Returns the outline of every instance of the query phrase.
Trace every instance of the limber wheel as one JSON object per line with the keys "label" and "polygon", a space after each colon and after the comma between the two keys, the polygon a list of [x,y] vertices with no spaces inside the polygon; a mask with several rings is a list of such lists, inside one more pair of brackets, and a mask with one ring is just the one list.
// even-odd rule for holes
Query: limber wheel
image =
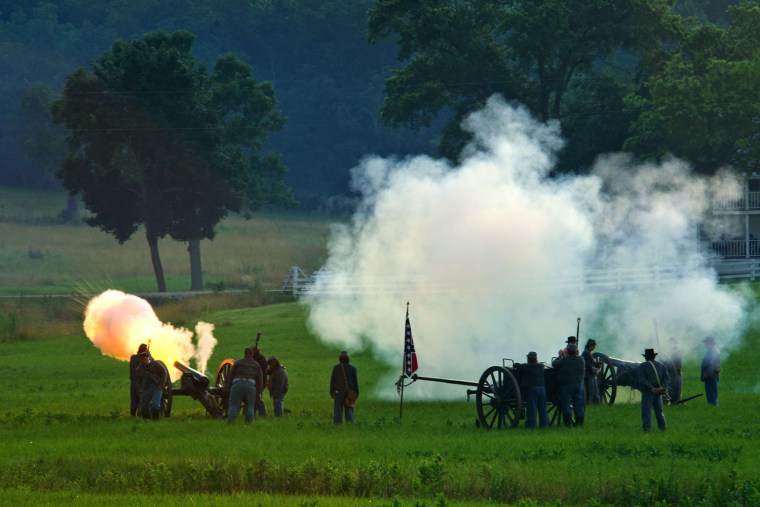
{"label": "limber wheel", "polygon": [[606,354],[595,352],[592,355],[596,361],[601,361],[603,364],[598,374],[598,385],[601,399],[603,404],[613,405],[616,397],[617,385],[617,375],[615,367],[611,363],[609,358]]}
{"label": "limber wheel", "polygon": [[549,426],[560,426],[562,422],[561,399],[560,401],[559,386],[556,377],[556,371],[552,368],[545,368],[545,373],[544,377],[545,381],[545,386],[547,394],[547,413],[549,421]]}
{"label": "limber wheel", "polygon": [[522,403],[519,386],[513,374],[506,368],[499,366],[492,366],[487,369],[480,378],[476,392],[476,404],[479,426],[489,429],[495,428],[500,429],[517,426],[521,417]]}
{"label": "limber wheel", "polygon": [[223,394],[226,381],[231,369],[235,362],[232,358],[224,359],[218,368],[214,384],[217,389],[214,390],[220,393],[213,396],[215,402],[219,407],[221,413],[226,416],[228,409],[228,400],[227,396]]}

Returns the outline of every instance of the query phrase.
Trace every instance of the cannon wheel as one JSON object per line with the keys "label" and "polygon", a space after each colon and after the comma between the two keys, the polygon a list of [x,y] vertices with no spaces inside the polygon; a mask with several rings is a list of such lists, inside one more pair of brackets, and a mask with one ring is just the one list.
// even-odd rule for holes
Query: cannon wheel
{"label": "cannon wheel", "polygon": [[489,429],[496,428],[500,429],[517,426],[521,417],[522,405],[520,390],[514,375],[506,368],[498,366],[493,366],[484,371],[479,381],[476,393],[476,404],[479,426]]}
{"label": "cannon wheel", "polygon": [[162,408],[162,412],[164,417],[169,417],[171,414],[173,400],[173,396],[172,387],[171,383],[166,383],[168,384],[164,387],[161,404]]}
{"label": "cannon wheel", "polygon": [[609,358],[606,354],[595,352],[592,355],[596,361],[603,361],[603,365],[598,375],[599,375],[598,383],[600,392],[601,399],[603,404],[613,405],[616,397],[617,385],[617,375],[615,367],[611,363]]}
{"label": "cannon wheel", "polygon": [[558,395],[555,399],[547,400],[547,413],[549,421],[549,426],[560,426],[562,423],[562,414],[561,405]]}
{"label": "cannon wheel", "polygon": [[[223,360],[218,368],[214,383],[215,387],[224,388],[225,383],[231,369],[235,362],[233,359],[228,358]],[[228,409],[228,400],[226,396],[221,395],[212,396],[220,408],[222,414],[226,416]]]}

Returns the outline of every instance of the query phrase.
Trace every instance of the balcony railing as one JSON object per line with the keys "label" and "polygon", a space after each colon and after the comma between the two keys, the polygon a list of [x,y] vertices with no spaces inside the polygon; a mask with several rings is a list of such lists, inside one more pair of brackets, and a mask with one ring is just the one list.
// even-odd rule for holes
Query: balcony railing
{"label": "balcony railing", "polygon": [[745,196],[740,194],[717,196],[714,202],[714,210],[719,211],[745,210],[748,209],[760,209],[760,192],[748,192],[745,203]]}
{"label": "balcony railing", "polygon": [[[726,258],[730,258],[747,257],[747,241],[743,240],[718,240],[720,241],[715,241],[710,244],[710,252],[713,257]],[[753,240],[749,240],[749,257],[756,257],[760,256],[760,240]]]}

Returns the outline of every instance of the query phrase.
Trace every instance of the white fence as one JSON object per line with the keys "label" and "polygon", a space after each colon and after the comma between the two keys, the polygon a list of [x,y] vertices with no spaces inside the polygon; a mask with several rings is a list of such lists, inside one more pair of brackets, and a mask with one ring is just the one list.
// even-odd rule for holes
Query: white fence
{"label": "white fence", "polygon": [[[671,265],[642,268],[613,268],[585,270],[581,273],[560,277],[547,282],[533,279],[528,276],[520,280],[509,280],[509,283],[518,283],[528,288],[533,284],[549,283],[553,286],[579,291],[586,290],[604,290],[617,291],[656,288],[694,275],[695,266]],[[424,282],[410,278],[388,277],[377,279],[348,280],[343,278],[339,279],[323,268],[307,276],[300,267],[292,267],[286,277],[281,290],[285,292],[300,295],[308,293],[320,294],[400,293],[419,288],[424,283],[424,289],[429,292],[457,291],[457,287],[449,285],[444,277]],[[760,259],[745,259],[737,260],[713,259],[712,266],[721,280],[748,279],[754,280],[760,276]]]}

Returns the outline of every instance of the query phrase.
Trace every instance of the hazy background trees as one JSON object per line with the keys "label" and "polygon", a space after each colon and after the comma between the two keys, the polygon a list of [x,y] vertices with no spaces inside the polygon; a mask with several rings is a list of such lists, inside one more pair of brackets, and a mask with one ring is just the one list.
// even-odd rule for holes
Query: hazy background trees
{"label": "hazy background trees", "polygon": [[[643,158],[655,158],[669,152],[685,158],[705,172],[731,162],[744,171],[757,165],[758,111],[756,94],[757,0],[636,0],[577,2],[558,0],[542,2],[480,0],[399,2],[388,0],[257,0],[230,2],[223,0],[135,0],[130,2],[77,0],[0,0],[0,143],[0,185],[37,186],[49,181],[50,167],[47,155],[29,157],[29,148],[40,141],[39,118],[33,107],[45,86],[58,95],[68,75],[80,67],[88,67],[118,39],[138,39],[153,30],[186,30],[197,35],[192,54],[201,62],[212,62],[228,52],[254,68],[258,80],[271,82],[287,124],[269,139],[267,148],[282,155],[282,163],[289,168],[287,179],[303,209],[329,210],[337,195],[349,194],[349,170],[366,154],[442,153],[453,158],[464,141],[455,121],[495,91],[528,104],[539,118],[558,118],[569,141],[559,160],[558,171],[583,172],[598,154],[626,149]],[[732,17],[727,7],[740,4],[742,15]]]}

